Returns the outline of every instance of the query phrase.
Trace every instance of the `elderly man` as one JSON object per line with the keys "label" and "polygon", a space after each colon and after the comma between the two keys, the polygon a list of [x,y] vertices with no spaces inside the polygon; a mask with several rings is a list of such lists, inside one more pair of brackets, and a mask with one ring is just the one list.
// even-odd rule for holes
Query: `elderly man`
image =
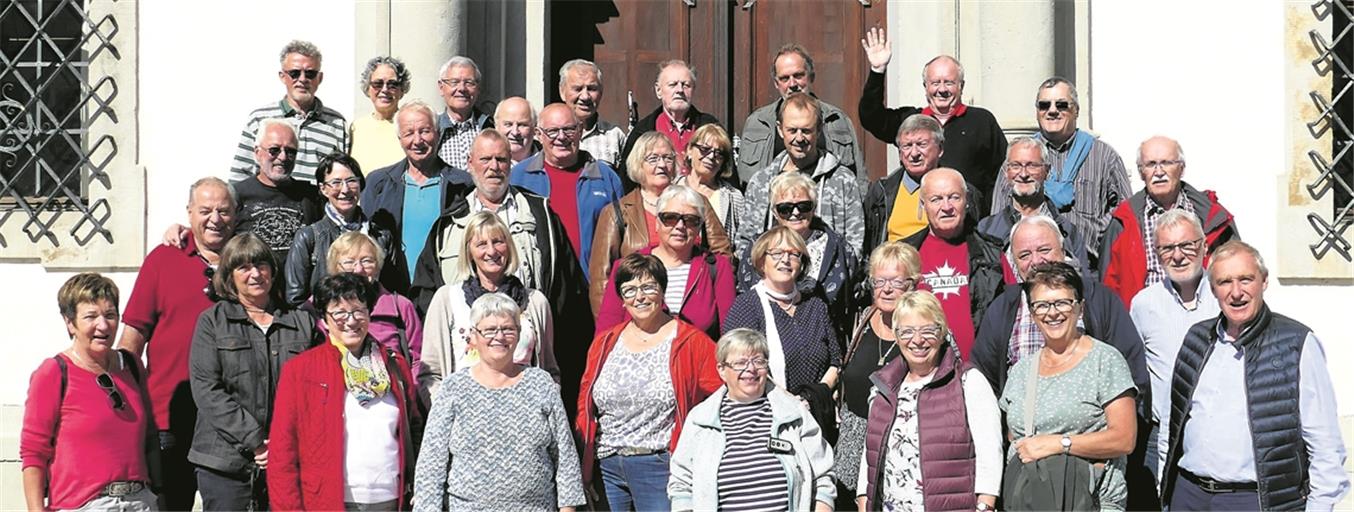
{"label": "elderly man", "polygon": [[578,265],[586,278],[595,224],[601,211],[624,194],[620,178],[610,166],[579,150],[579,138],[582,131],[582,124],[568,105],[557,103],[546,106],[540,113],[538,137],[543,146],[543,151],[511,168],[510,184],[550,199],[550,207],[559,215],[570,243],[578,257]]}
{"label": "elderly man", "polygon": [[919,289],[931,291],[941,303],[951,331],[964,359],[968,360],[974,343],[976,327],[982,323],[988,305],[1004,288],[1001,265],[1000,243],[978,232],[967,208],[968,189],[963,177],[957,170],[942,167],[928,172],[922,179],[920,190],[922,203],[928,220],[928,228],[902,240],[918,250],[921,260]]}
{"label": "elderly man", "polygon": [[1148,469],[1159,478],[1167,446],[1166,439],[1159,435],[1161,427],[1170,423],[1170,386],[1177,355],[1189,327],[1199,322],[1217,317],[1221,310],[1206,278],[1202,247],[1203,229],[1197,217],[1182,209],[1174,209],[1160,216],[1155,226],[1153,250],[1161,260],[1167,278],[1138,292],[1132,301],[1130,315],[1142,338],[1150,379],[1152,395],[1157,398],[1152,404],[1152,427],[1149,437],[1149,452],[1146,461]]}
{"label": "elderly man", "polygon": [[254,146],[257,173],[235,184],[240,215],[237,233],[252,232],[268,245],[281,262],[285,262],[296,232],[302,227],[317,221],[323,214],[323,200],[316,186],[294,179],[293,172],[299,154],[297,133],[291,123],[285,120],[269,118],[260,122]]}
{"label": "elderly man", "polygon": [[146,383],[159,433],[163,481],[160,505],[161,510],[189,510],[193,505],[197,486],[192,465],[187,462],[197,411],[188,385],[188,359],[190,343],[199,315],[213,304],[209,282],[219,261],[220,252],[234,233],[237,205],[234,187],[217,178],[201,178],[190,187],[187,209],[190,227],[181,248],[175,245],[161,245],[152,250],[141,267],[122,318],[124,324],[118,346],[131,351],[140,360],[144,353],[149,371]]}
{"label": "elderly man", "polygon": [[1020,219],[1038,215],[1050,217],[1058,224],[1064,244],[1064,253],[1076,261],[1073,266],[1078,268],[1083,275],[1094,281],[1098,274],[1087,270],[1098,269],[1088,259],[1087,247],[1080,234],[1068,220],[1058,214],[1051,202],[1044,193],[1043,185],[1047,177],[1051,157],[1049,149],[1033,137],[1022,137],[1012,140],[1008,148],[1006,160],[1002,165],[1004,176],[1012,184],[1008,203],[980,221],[978,225],[979,231],[991,237],[1002,240],[1009,248],[1012,227]]}
{"label": "elderly man", "polygon": [[236,153],[230,168],[232,181],[239,181],[253,176],[258,168],[254,153],[254,136],[263,119],[279,118],[288,120],[296,127],[299,139],[295,167],[296,178],[313,184],[319,160],[325,155],[335,151],[347,151],[350,144],[345,118],[335,110],[324,106],[314,93],[324,78],[321,68],[321,52],[310,42],[295,40],[288,43],[281,52],[281,69],[277,75],[287,92],[280,101],[263,106],[251,112],[242,131]]}
{"label": "elderly man", "polygon": [[[816,77],[812,56],[798,44],[788,44],[781,47],[772,63],[772,80],[781,97],[751,113],[743,125],[737,169],[740,182],[747,183],[755,173],[769,164],[772,159],[786,149],[784,141],[777,128],[778,112],[784,99],[795,93],[804,93],[813,96],[811,88]],[[864,159],[861,146],[857,141],[856,131],[853,123],[840,108],[819,100],[823,129],[819,140],[827,151],[837,156],[839,163],[861,178],[868,176],[868,172],[864,169]]]}
{"label": "elderly man", "polygon": [[448,166],[437,154],[437,130],[434,115],[430,107],[420,102],[412,102],[402,107],[396,114],[397,133],[406,158],[392,165],[369,173],[361,199],[362,207],[372,221],[392,227],[397,243],[393,244],[399,254],[389,260],[399,267],[400,272],[391,272],[392,277],[406,277],[408,281],[388,283],[387,288],[398,293],[407,293],[414,276],[415,262],[422,251],[433,223],[452,202],[463,200],[472,181],[467,171]]}
{"label": "elderly man", "polygon": [[1151,237],[1158,218],[1169,210],[1180,209],[1196,215],[1203,227],[1204,258],[1223,243],[1239,237],[1232,214],[1218,202],[1216,193],[1211,190],[1199,191],[1182,180],[1186,165],[1183,152],[1178,142],[1166,137],[1155,136],[1140,144],[1137,165],[1145,188],[1115,208],[1101,244],[1100,265],[1104,283],[1119,294],[1127,305],[1141,289],[1162,281],[1166,277],[1159,255],[1151,249]]}
{"label": "elderly man", "polygon": [[625,131],[620,127],[600,119],[598,108],[603,94],[602,71],[595,63],[584,59],[574,59],[562,64],[559,73],[559,93],[564,103],[572,108],[576,116],[583,124],[583,133],[580,140],[580,149],[589,153],[594,159],[605,162],[615,168],[618,164],[626,139]]}
{"label": "elderly man", "polygon": [[[921,204],[920,195],[921,180],[925,174],[936,168],[944,153],[942,146],[946,136],[939,123],[933,118],[924,114],[912,114],[898,127],[895,142],[898,146],[901,166],[882,179],[873,180],[868,186],[865,196],[865,246],[867,250],[889,241],[899,240],[927,229],[927,218]],[[973,204],[967,206],[970,218],[979,218]],[[967,185],[969,196],[976,196],[976,190]]]}
{"label": "elderly man", "polygon": [[1349,492],[1350,482],[1344,466],[1346,451],[1337,423],[1336,401],[1322,345],[1306,325],[1270,310],[1264,299],[1269,274],[1257,250],[1236,239],[1216,248],[1209,266],[1209,285],[1220,304],[1221,317],[1194,324],[1185,336],[1177,357],[1172,378],[1168,446],[1162,481],[1162,501],[1172,510],[1331,510]]}
{"label": "elderly man", "polygon": [[630,181],[625,170],[625,161],[641,134],[657,130],[667,136],[672,143],[677,154],[682,155],[696,128],[706,124],[719,124],[718,120],[712,115],[701,112],[691,103],[697,78],[696,71],[683,61],[674,59],[660,63],[654,87],[660,106],[647,116],[639,120],[628,135],[626,143],[618,158],[616,168],[622,178],[627,193],[638,185]]}
{"label": "elderly man", "polygon": [[815,208],[815,214],[837,233],[844,237],[856,254],[862,254],[865,232],[865,225],[862,206],[863,200],[858,182],[851,170],[843,165],[835,154],[820,147],[818,140],[823,126],[820,107],[822,103],[805,93],[795,93],[781,101],[777,115],[777,128],[786,148],[764,167],[752,175],[747,185],[744,208],[738,225],[749,227],[739,231],[737,244],[740,255],[754,243],[758,235],[774,225],[773,205],[769,204],[769,188],[771,180],[782,172],[800,172],[810,177],[818,186],[818,203]]}
{"label": "elderly man", "polygon": [[980,218],[988,213],[988,199],[993,195],[993,186],[1006,150],[1006,139],[994,115],[985,109],[963,103],[964,69],[955,58],[945,55],[937,56],[924,65],[922,75],[927,105],[921,108],[909,106],[894,108],[885,108],[885,73],[891,58],[891,46],[883,29],[873,28],[867,33],[862,45],[871,67],[858,106],[858,114],[862,127],[884,143],[895,143],[899,127],[907,117],[920,113],[936,118],[944,128],[944,153],[938,165],[960,170],[971,185],[984,195],[971,198]]}
{"label": "elderly man", "polygon": [[509,143],[511,165],[515,165],[525,160],[540,150],[541,146],[534,136],[537,122],[535,112],[528,101],[521,97],[510,97],[499,103],[494,113],[494,125]]}
{"label": "elderly man", "polygon": [[439,92],[445,103],[446,110],[436,118],[439,135],[437,141],[437,153],[443,162],[458,169],[465,169],[472,141],[482,129],[494,127],[493,120],[488,114],[479,111],[477,104],[482,76],[477,64],[471,59],[463,56],[455,56],[442,65],[438,73]]}

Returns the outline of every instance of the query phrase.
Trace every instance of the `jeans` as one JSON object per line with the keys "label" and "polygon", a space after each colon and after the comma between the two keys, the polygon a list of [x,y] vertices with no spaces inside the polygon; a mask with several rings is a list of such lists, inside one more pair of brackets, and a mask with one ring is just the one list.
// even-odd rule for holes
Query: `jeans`
{"label": "jeans", "polygon": [[638,512],[661,511],[670,511],[671,504],[666,491],[669,475],[670,454],[665,452],[655,454],[631,456],[615,455],[599,460],[606,496],[612,511],[628,511],[633,509]]}
{"label": "jeans", "polygon": [[345,511],[352,512],[393,512],[399,510],[400,500],[397,499],[384,502],[367,504],[363,503],[345,502]]}
{"label": "jeans", "polygon": [[144,488],[140,491],[129,495],[119,497],[105,496],[99,496],[92,499],[76,510],[81,511],[139,512],[153,512],[158,510],[156,495],[148,488]]}
{"label": "jeans", "polygon": [[159,509],[171,511],[187,511],[193,508],[198,485],[194,475],[194,466],[188,462],[187,457],[191,443],[192,434],[191,429],[183,438],[171,431],[165,430],[158,433],[161,451],[161,493],[159,499]]}
{"label": "jeans", "polygon": [[[235,474],[223,472],[197,465],[196,472],[198,489],[202,497],[204,511],[242,511],[250,509],[250,503],[255,491],[255,485],[251,485],[251,477],[249,473]],[[261,472],[257,482],[256,486],[266,486]],[[254,510],[266,510],[268,505],[265,501]]]}
{"label": "jeans", "polygon": [[1196,511],[1260,511],[1260,505],[1257,491],[1245,491],[1214,493],[1209,493],[1181,475],[1176,475],[1173,494],[1168,510],[1173,512]]}

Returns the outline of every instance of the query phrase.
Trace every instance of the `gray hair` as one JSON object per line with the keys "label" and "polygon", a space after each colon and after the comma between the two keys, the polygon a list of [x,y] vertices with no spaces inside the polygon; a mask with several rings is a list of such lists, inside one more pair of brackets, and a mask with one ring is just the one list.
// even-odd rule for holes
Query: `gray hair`
{"label": "gray hair", "polygon": [[1014,224],[1008,236],[1008,254],[1014,256],[1014,249],[1013,244],[1014,236],[1019,229],[1026,226],[1041,226],[1051,231],[1055,234],[1059,247],[1065,247],[1065,239],[1061,229],[1054,219],[1046,215],[1039,214],[1022,218]]}
{"label": "gray hair", "polygon": [[723,364],[730,354],[741,353],[758,354],[764,356],[769,356],[769,345],[764,335],[754,330],[746,328],[738,328],[730,331],[721,336],[717,343],[716,350],[716,364]]}
{"label": "gray hair", "polygon": [[385,65],[391,67],[394,71],[396,75],[395,79],[402,83],[400,89],[402,93],[406,93],[410,90],[411,84],[411,75],[407,67],[400,59],[390,56],[379,56],[371,59],[367,62],[365,67],[360,76],[360,84],[363,94],[370,86],[370,80],[371,76],[380,66]]}
{"label": "gray hair", "polygon": [[284,126],[299,143],[299,136],[295,126],[289,120],[282,118],[265,118],[257,125],[254,135],[254,146],[256,149],[260,147],[260,141],[270,127],[275,126]]}
{"label": "gray hair", "polygon": [[776,62],[782,56],[793,53],[799,55],[805,62],[806,72],[809,79],[812,83],[816,77],[814,62],[812,58],[804,47],[796,43],[787,43],[780,48],[772,61],[771,68],[772,79],[776,79]]}
{"label": "gray hair", "polygon": [[674,184],[667,187],[660,195],[655,204],[656,209],[661,212],[669,202],[675,199],[684,202],[696,210],[698,216],[703,219],[706,214],[706,201],[704,197],[694,190],[686,186]]}
{"label": "gray hair", "polygon": [[935,57],[924,64],[921,75],[924,83],[925,83],[927,75],[927,71],[932,64],[942,60],[947,60],[953,62],[958,69],[959,72],[958,77],[960,84],[964,83],[965,72],[962,64],[958,60],[951,56],[942,54]]}
{"label": "gray hair", "polygon": [[601,68],[595,63],[586,59],[579,58],[570,60],[564,63],[559,70],[559,81],[558,86],[562,87],[570,73],[578,66],[589,66],[595,74],[599,84],[603,77]]}
{"label": "gray hair", "polygon": [[1238,239],[1233,239],[1223,244],[1214,251],[1211,257],[1210,280],[1213,280],[1211,274],[1212,268],[1217,268],[1217,263],[1223,260],[1234,256],[1238,253],[1245,253],[1250,255],[1255,259],[1262,277],[1267,278],[1269,274],[1267,267],[1261,255],[1255,247],[1245,242]]}
{"label": "gray hair", "polygon": [[395,120],[398,137],[398,132],[402,130],[400,123],[401,114],[407,111],[412,111],[416,110],[424,113],[436,125],[436,115],[432,109],[425,103],[418,100],[414,100],[399,108],[395,116]]}
{"label": "gray hair", "polygon": [[1143,163],[1142,156],[1142,152],[1145,145],[1154,139],[1163,139],[1171,141],[1175,146],[1177,157],[1183,164],[1186,160],[1185,153],[1179,141],[1169,137],[1158,135],[1144,140],[1138,147],[1136,162],[1137,167],[1141,167]]}
{"label": "gray hair", "polygon": [[519,96],[505,98],[505,99],[499,102],[494,111],[493,118],[496,126],[498,124],[498,120],[505,106],[509,104],[509,100],[520,99],[527,104],[527,108],[529,113],[530,124],[534,131],[537,124],[537,110],[531,105],[529,100]]}
{"label": "gray hair", "polygon": [[655,83],[658,83],[659,79],[664,70],[670,67],[677,66],[681,66],[687,69],[691,77],[693,83],[697,81],[697,70],[688,63],[680,59],[670,59],[661,62],[658,67],[658,71],[655,77]]}
{"label": "gray hair", "polygon": [[226,181],[213,176],[209,176],[197,180],[190,185],[188,206],[191,207],[195,198],[196,189],[206,185],[214,185],[223,188],[227,193],[230,199],[233,208],[238,209],[239,205],[238,193],[233,185]]}
{"label": "gray hair", "polygon": [[943,146],[945,138],[943,130],[939,122],[934,118],[928,115],[919,113],[907,117],[899,127],[894,139],[895,145],[900,135],[921,131],[929,132],[933,137],[936,144]]}
{"label": "gray hair", "polygon": [[279,55],[279,61],[284,62],[288,54],[296,53],[307,57],[316,61],[317,66],[322,64],[322,55],[319,49],[311,42],[302,40],[292,40],[284,46]]}
{"label": "gray hair", "polygon": [[1036,92],[1036,102],[1038,98],[1038,91],[1040,90],[1053,88],[1061,84],[1066,84],[1068,87],[1071,101],[1074,107],[1079,108],[1079,102],[1078,93],[1075,84],[1063,77],[1059,76],[1054,76],[1042,81]]}
{"label": "gray hair", "polygon": [[774,208],[774,200],[782,195],[792,190],[805,190],[809,196],[811,200],[817,202],[817,188],[813,180],[803,173],[799,172],[780,172],[771,181],[768,187],[768,203]]}
{"label": "gray hair", "polygon": [[454,67],[470,67],[474,72],[474,77],[477,82],[482,81],[482,75],[480,70],[476,63],[470,58],[462,56],[453,56],[440,67],[438,73],[438,80],[445,76],[448,70]]}
{"label": "gray hair", "polygon": [[521,328],[521,310],[514,300],[501,293],[485,293],[473,302],[469,316],[470,327],[475,327],[484,319],[491,316],[500,317],[511,319],[515,327]]}
{"label": "gray hair", "polygon": [[1204,231],[1198,216],[1193,213],[1180,208],[1174,208],[1162,214],[1156,221],[1152,241],[1155,243],[1164,229],[1177,225],[1186,224],[1192,227],[1194,233],[1199,237],[1204,237]]}
{"label": "gray hair", "polygon": [[1032,137],[1028,136],[1021,136],[1009,142],[1006,158],[1003,162],[1002,167],[1004,170],[1010,161],[1010,155],[1017,147],[1027,147],[1031,146],[1039,149],[1040,161],[1045,165],[1049,165],[1052,160],[1052,155],[1047,145]]}

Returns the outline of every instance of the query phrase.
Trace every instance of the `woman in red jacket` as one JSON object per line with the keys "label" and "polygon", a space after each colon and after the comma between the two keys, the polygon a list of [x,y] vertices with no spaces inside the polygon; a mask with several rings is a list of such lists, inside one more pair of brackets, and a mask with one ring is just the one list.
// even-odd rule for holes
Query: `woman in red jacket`
{"label": "woman in red jacket", "polygon": [[630,320],[601,333],[592,343],[580,388],[577,425],[582,445],[582,463],[585,488],[591,483],[593,467],[599,466],[610,510],[668,510],[670,504],[666,490],[671,449],[675,448],[687,413],[722,385],[716,366],[714,342],[699,329],[670,315],[661,307],[668,276],[662,261],[653,255],[634,253],[619,261],[615,274],[615,292],[622,299]]}
{"label": "woman in red jacket", "polygon": [[324,279],[316,289],[313,300],[329,331],[328,342],[305,351],[284,366],[278,387],[270,435],[270,462],[267,475],[271,506],[278,510],[340,510],[358,507],[364,510],[407,510],[422,416],[419,412],[408,361],[402,355],[379,344],[368,333],[370,310],[379,295],[378,287],[363,277],[343,272]]}

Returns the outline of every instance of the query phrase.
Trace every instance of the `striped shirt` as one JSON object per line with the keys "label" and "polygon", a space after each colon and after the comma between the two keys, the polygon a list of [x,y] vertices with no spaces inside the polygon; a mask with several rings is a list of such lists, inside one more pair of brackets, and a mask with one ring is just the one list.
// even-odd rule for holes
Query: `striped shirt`
{"label": "striped shirt", "polygon": [[690,262],[673,267],[667,267],[667,285],[665,289],[664,300],[669,312],[675,314],[679,313],[683,304],[691,267]]}
{"label": "striped shirt", "polygon": [[789,503],[789,491],[785,470],[776,454],[769,451],[768,442],[772,424],[772,410],[769,400],[764,396],[749,403],[738,403],[726,395],[720,405],[720,422],[725,434],[724,452],[717,471],[719,511],[772,511],[787,510]]}
{"label": "striped shirt", "polygon": [[293,176],[298,180],[315,184],[316,169],[322,156],[338,151],[348,152],[350,144],[345,118],[335,110],[328,108],[316,97],[313,109],[304,113],[294,108],[284,99],[259,108],[251,112],[242,132],[230,169],[231,182],[237,182],[255,175],[258,169],[254,154],[254,141],[257,128],[263,120],[271,118],[283,118],[291,121],[298,134],[298,151]]}

